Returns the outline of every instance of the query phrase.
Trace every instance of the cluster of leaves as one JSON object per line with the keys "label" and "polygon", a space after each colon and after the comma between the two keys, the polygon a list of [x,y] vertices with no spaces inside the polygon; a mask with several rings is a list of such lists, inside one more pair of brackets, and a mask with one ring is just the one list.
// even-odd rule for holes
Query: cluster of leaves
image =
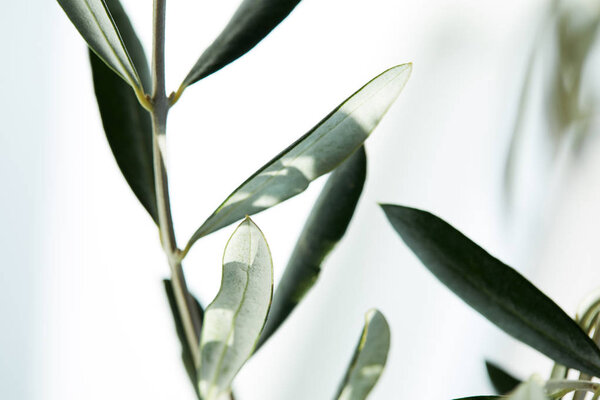
{"label": "cluster of leaves", "polygon": [[[282,324],[317,280],[325,258],[344,234],[352,217],[364,184],[367,159],[363,144],[402,90],[410,74],[411,65],[400,65],[383,72],[358,90],[311,129],[252,175],[227,197],[196,231],[179,254],[181,262],[197,240],[244,218],[224,248],[222,286],[212,303],[205,310],[192,297],[189,309],[203,323],[196,343],[186,343],[183,324],[171,283],[165,280],[165,287],[183,349],[182,359],[199,398],[206,400],[218,399],[229,395],[234,377],[246,361]],[[565,371],[570,367],[589,377],[600,376],[600,350],[588,333],[597,331],[599,304],[582,325],[570,318],[556,304],[516,271],[495,258],[445,222],[426,212],[401,206],[383,205],[383,209],[395,230],[429,270],[468,304],[510,335],[540,351],[564,367],[558,379],[543,382],[533,379],[523,383],[488,362],[488,372],[498,392],[516,400],[558,398],[573,390],[598,391],[598,385],[589,380],[567,381]],[[118,0],[57,0],[89,45],[95,90],[106,135],[118,165],[133,191],[155,222],[159,224],[152,117],[153,107],[150,72],[142,46]],[[188,86],[210,75],[250,50],[293,10],[299,1],[269,0],[245,0],[223,31],[200,57],[180,86],[169,98],[172,106]],[[308,218],[279,285],[273,295],[273,268],[268,245],[261,231],[248,217],[302,193],[313,180],[333,171]],[[365,325],[359,343],[336,396],[340,399],[365,399],[377,381],[386,362],[390,339],[389,326],[380,311],[367,311]],[[499,396],[479,396],[488,400]]]}
{"label": "cluster of leaves", "polygon": [[[189,310],[202,323],[198,333],[198,341],[190,344],[186,339],[185,326],[171,280],[165,280],[165,287],[183,349],[182,360],[200,399],[213,400],[229,396],[234,377],[256,348],[264,344],[290,314],[317,280],[324,259],[345,233],[362,191],[366,173],[366,155],[363,144],[402,90],[411,72],[411,64],[389,68],[366,84],[332,111],[312,129],[268,162],[232,192],[198,229],[176,255],[180,264],[195,242],[207,235],[244,218],[225,246],[221,289],[206,310],[190,295]],[[153,91],[150,70],[142,46],[119,0],[57,0],[88,45],[96,95],[106,136],[120,169],[135,195],[159,227],[163,222],[159,216],[159,199],[156,180],[157,171],[155,117],[155,100],[149,94]],[[273,0],[245,0],[222,32],[200,57],[178,89],[169,96],[169,107],[175,104],[187,87],[217,71],[250,50],[292,11],[299,1]],[[300,236],[277,290],[273,296],[273,268],[268,245],[261,231],[248,216],[255,214],[303,192],[314,179],[333,171],[314,207]],[[367,311],[365,324],[359,343],[335,398],[358,400],[366,398],[378,379],[386,362],[390,339],[389,325],[378,310]]]}

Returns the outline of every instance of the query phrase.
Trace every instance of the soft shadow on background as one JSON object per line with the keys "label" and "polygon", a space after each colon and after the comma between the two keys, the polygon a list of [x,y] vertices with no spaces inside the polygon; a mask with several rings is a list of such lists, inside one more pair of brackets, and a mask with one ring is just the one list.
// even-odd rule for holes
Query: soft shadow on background
{"label": "soft shadow on background", "polygon": [[[331,399],[351,355],[368,308],[377,307],[387,315],[392,331],[392,348],[385,373],[371,396],[375,399],[410,397],[445,399],[490,392],[483,361],[486,357],[508,367],[523,378],[532,373],[548,374],[550,361],[510,339],[461,302],[427,272],[391,229],[376,202],[390,202],[422,208],[441,216],[505,262],[516,267],[572,315],[583,295],[596,287],[600,214],[600,146],[595,97],[600,88],[591,71],[600,70],[596,40],[572,56],[570,43],[593,37],[595,9],[591,1],[572,2],[572,11],[552,7],[551,1],[507,1],[497,4],[464,0],[419,2],[304,0],[282,25],[245,57],[188,89],[169,118],[169,159],[175,223],[180,241],[184,241],[233,188],[264,163],[313,126],[335,106],[372,77],[392,65],[413,61],[413,74],[401,96],[367,143],[368,173],[365,191],[346,237],[327,261],[318,283],[286,323],[248,364],[235,383],[240,399]],[[4,55],[0,68],[3,118],[0,140],[0,216],[3,263],[0,273],[0,392],[5,399],[194,398],[179,359],[179,347],[160,280],[169,274],[154,225],[130,191],[111,155],[96,108],[86,47],[55,1],[34,5],[11,1],[0,18]],[[167,17],[167,53],[168,87],[175,88],[201,52],[221,29],[239,2],[230,0],[212,4],[169,1]],[[303,194],[254,218],[269,240],[278,280],[322,182],[321,178]],[[216,294],[221,273],[221,252],[232,229],[226,228],[200,241],[189,254],[185,268],[191,288],[206,303]],[[129,0],[123,2],[149,53],[151,5]],[[507,155],[520,110],[525,110],[512,158],[510,183],[506,183]]]}

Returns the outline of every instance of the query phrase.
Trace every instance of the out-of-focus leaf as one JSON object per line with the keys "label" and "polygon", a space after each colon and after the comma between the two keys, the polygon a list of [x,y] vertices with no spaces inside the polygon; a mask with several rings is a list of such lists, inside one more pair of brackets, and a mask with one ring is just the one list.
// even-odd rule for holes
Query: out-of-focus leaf
{"label": "out-of-focus leaf", "polygon": [[271,255],[266,241],[261,230],[247,217],[238,227],[229,240],[223,256],[223,275],[220,289],[215,299],[207,308],[205,313],[200,343],[201,361],[198,379],[201,397],[205,400],[216,400],[225,394],[229,393],[232,381],[239,370],[252,353],[265,323],[272,296],[273,284]]}
{"label": "out-of-focus leaf", "polygon": [[[198,395],[197,377],[197,373],[191,351],[187,342],[181,318],[178,310],[172,286],[171,281],[166,278],[163,282],[166,293],[173,318],[176,331],[182,347],[182,353],[181,355],[183,363],[189,378],[194,388]],[[192,296],[188,304],[190,304],[191,312],[196,313],[201,321],[205,312],[197,299]]]}
{"label": "out-of-focus leaf", "polygon": [[324,187],[311,212],[276,290],[266,324],[258,344],[259,348],[275,332],[317,280],[324,259],[344,235],[352,217],[363,187],[366,174],[366,156],[363,145],[353,155],[342,164],[336,168]]}
{"label": "out-of-focus leaf", "polygon": [[112,7],[110,11],[104,0],[58,0],[58,2],[91,49],[112,69],[131,86],[138,90],[142,88],[142,82],[136,68],[142,66],[135,65],[130,56],[127,49],[116,22],[110,12],[123,10],[117,0],[110,1]]}
{"label": "out-of-focus leaf", "polygon": [[501,394],[506,394],[510,392],[516,388],[521,382],[521,381],[511,375],[492,362],[486,360],[485,364],[488,375],[493,386],[496,391]]}
{"label": "out-of-focus leaf", "polygon": [[507,400],[548,400],[549,398],[544,391],[544,387],[533,378],[530,378],[529,380],[519,385],[512,393],[508,395]]}
{"label": "out-of-focus leaf", "polygon": [[182,83],[182,87],[188,86],[217,71],[246,53],[250,50],[272,31],[287,16],[301,0],[244,0],[225,28],[210,46],[203,53]]}
{"label": "out-of-focus leaf", "polygon": [[455,400],[495,400],[506,399],[507,397],[508,396],[488,395],[481,395],[479,396],[472,396],[454,399]]}
{"label": "out-of-focus leaf", "polygon": [[[128,85],[111,71],[91,50],[90,56],[95,92],[106,136],[114,156],[123,175],[136,196],[149,213],[155,222],[158,223],[158,217],[155,190],[152,148],[152,129],[150,115],[140,104],[135,94]],[[150,73],[142,45],[137,37],[129,20],[118,0],[107,0],[106,4],[116,24],[120,29],[122,40],[126,45],[138,69],[141,80],[145,89],[150,90]]]}
{"label": "out-of-focus leaf", "polygon": [[419,210],[395,205],[382,205],[383,209],[392,225],[406,243],[430,271],[443,283],[473,308],[510,335],[534,348],[560,363],[595,376],[600,376],[600,351],[595,344],[563,310],[516,271],[495,258],[447,223],[432,214]]}
{"label": "out-of-focus leaf", "polygon": [[352,360],[350,364],[336,396],[337,400],[364,400],[376,384],[385,366],[390,344],[390,332],[388,324],[382,313],[374,309],[367,312],[365,316],[365,324],[358,344]]}
{"label": "out-of-focus leaf", "polygon": [[388,109],[401,92],[411,72],[411,64],[404,64],[387,70],[369,82],[334,110],[310,131],[257,171],[232,193],[202,225],[193,235],[187,245],[184,254],[194,242],[206,235],[241,219],[246,215],[252,215],[277,204],[304,191],[313,180],[332,170],[358,149],[375,128]]}

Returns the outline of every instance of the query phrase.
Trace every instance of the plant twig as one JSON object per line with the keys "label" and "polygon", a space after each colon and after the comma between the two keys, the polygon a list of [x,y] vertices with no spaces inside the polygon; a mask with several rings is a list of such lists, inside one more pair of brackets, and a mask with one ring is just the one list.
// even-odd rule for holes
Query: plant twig
{"label": "plant twig", "polygon": [[199,363],[199,323],[198,316],[191,312],[190,302],[191,300],[185,280],[177,246],[172,219],[169,197],[168,180],[164,158],[166,147],[166,125],[169,106],[169,101],[165,93],[165,61],[164,57],[166,0],[154,0],[153,27],[153,46],[152,69],[153,90],[152,97],[153,157],[161,243],[171,268],[171,281],[178,311],[183,325],[185,336],[196,367]]}
{"label": "plant twig", "polygon": [[578,391],[597,392],[600,388],[600,384],[596,382],[589,381],[575,380],[551,380],[546,382],[545,387],[546,391],[552,396],[552,392],[558,392],[563,393],[563,391],[567,393],[573,391]]}

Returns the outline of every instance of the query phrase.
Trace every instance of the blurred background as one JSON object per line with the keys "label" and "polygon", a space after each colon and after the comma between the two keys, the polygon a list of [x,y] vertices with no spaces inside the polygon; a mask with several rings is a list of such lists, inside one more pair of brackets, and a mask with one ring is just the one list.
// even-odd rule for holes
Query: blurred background
{"label": "blurred background", "polygon": [[[504,262],[511,264],[572,315],[584,296],[599,285],[600,153],[598,106],[600,60],[596,41],[600,12],[597,1],[405,1],[303,0],[290,16],[252,51],[231,65],[189,88],[170,115],[168,165],[178,241],[184,242],[221,201],[251,173],[301,135],[365,82],[391,65],[414,62],[413,74],[402,94],[367,144],[369,170],[364,193],[346,237],[329,257],[317,285],[276,335],[249,361],[234,384],[238,400],[332,399],[359,337],[365,311],[375,306],[384,312],[392,328],[392,347],[386,369],[371,399],[407,398],[446,399],[493,392],[485,374],[484,359],[495,361],[523,379],[533,373],[548,375],[551,361],[508,337],[456,298],[424,268],[390,228],[376,202],[396,203],[425,209],[441,216]],[[104,136],[94,97],[86,46],[55,1],[43,2],[7,2],[0,17],[3,56],[0,65],[2,120],[0,135],[0,248],[3,256],[0,271],[0,394],[6,399],[194,399],[179,358],[180,350],[161,282],[169,274],[155,227],[121,176]],[[167,13],[167,86],[174,90],[203,50],[221,30],[240,1],[224,0],[214,3],[169,1]],[[278,279],[324,178],[319,179],[304,194],[253,218],[269,239]],[[185,262],[190,288],[206,305],[216,293],[220,280],[222,250],[233,228],[226,228],[198,242]],[[150,56],[152,7],[149,1],[122,0]]]}

